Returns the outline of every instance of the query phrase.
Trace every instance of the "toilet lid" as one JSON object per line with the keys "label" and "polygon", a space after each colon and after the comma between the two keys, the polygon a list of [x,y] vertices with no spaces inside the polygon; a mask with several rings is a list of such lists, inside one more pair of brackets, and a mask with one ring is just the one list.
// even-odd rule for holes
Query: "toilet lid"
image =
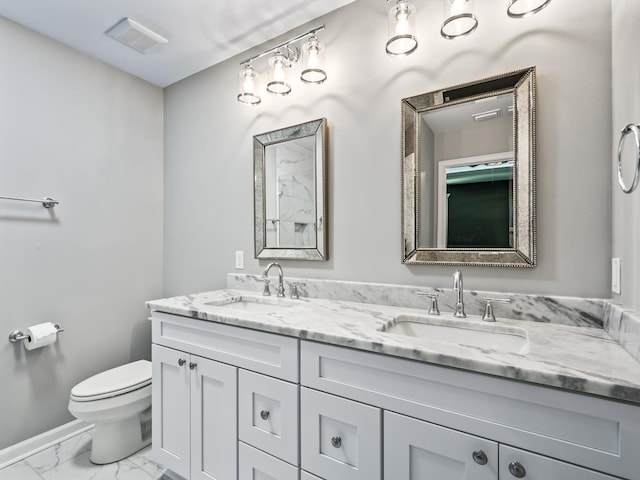
{"label": "toilet lid", "polygon": [[151,384],[152,369],[151,362],[144,360],[134,362],[111,369],[95,375],[77,384],[71,391],[71,398],[77,401],[88,401],[111,397],[139,389]]}

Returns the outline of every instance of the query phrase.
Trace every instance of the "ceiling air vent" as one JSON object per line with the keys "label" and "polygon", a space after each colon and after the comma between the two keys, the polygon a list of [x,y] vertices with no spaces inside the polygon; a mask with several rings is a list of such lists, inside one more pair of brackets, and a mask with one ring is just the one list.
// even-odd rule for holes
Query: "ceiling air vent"
{"label": "ceiling air vent", "polygon": [[110,37],[142,53],[146,53],[158,44],[164,44],[169,43],[167,39],[146,27],[129,18],[124,18],[104,32]]}

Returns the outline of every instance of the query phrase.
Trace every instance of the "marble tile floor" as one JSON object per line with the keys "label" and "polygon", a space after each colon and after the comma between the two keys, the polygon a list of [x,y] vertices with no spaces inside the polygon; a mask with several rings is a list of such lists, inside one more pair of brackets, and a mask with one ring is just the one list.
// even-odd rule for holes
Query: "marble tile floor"
{"label": "marble tile floor", "polygon": [[95,465],[90,462],[91,431],[79,434],[0,470],[0,480],[171,480],[165,473],[165,469],[154,463],[147,458],[150,446],[117,463],[106,465]]}

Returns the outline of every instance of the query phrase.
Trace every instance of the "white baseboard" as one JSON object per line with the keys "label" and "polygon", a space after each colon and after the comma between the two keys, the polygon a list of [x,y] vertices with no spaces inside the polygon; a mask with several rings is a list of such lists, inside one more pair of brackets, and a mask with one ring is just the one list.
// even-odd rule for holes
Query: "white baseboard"
{"label": "white baseboard", "polygon": [[10,465],[74,436],[90,429],[94,426],[77,419],[70,422],[6,448],[0,451],[0,469]]}

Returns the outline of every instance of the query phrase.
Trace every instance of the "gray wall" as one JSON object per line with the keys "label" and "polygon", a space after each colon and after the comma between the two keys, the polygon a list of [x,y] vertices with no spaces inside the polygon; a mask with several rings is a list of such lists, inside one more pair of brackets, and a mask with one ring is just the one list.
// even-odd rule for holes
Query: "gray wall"
{"label": "gray wall", "polygon": [[293,93],[284,99],[264,95],[262,105],[251,109],[236,102],[239,62],[258,49],[211,68],[165,89],[165,295],[188,293],[225,287],[225,273],[234,270],[234,250],[243,250],[247,258],[245,272],[260,273],[267,262],[253,260],[252,135],[322,117],[328,118],[330,132],[329,163],[330,261],[323,263],[283,261],[285,275],[434,286],[450,286],[453,267],[401,265],[400,220],[400,100],[404,97],[530,65],[538,67],[538,267],[534,269],[464,268],[466,287],[472,289],[608,297],[611,248],[611,106],[611,2],[567,0],[553,2],[544,12],[525,20],[512,20],[493,2],[477,2],[480,27],[472,37],[451,42],[440,38],[441,7],[439,2],[419,2],[418,24],[420,45],[416,53],[406,58],[389,58],[385,53],[387,4],[378,0],[360,0],[312,23],[328,25],[320,37],[326,46],[329,79],[323,87],[306,86],[295,80]]}
{"label": "gray wall", "polygon": [[[37,204],[0,201],[0,367],[0,449],[72,420],[67,410],[68,394],[75,383],[97,372],[136,359],[150,356],[150,331],[144,300],[161,296],[162,258],[163,99],[162,90],[0,18],[0,196],[55,197],[61,202],[51,213]],[[6,340],[11,330],[47,321],[58,322],[66,329],[55,345],[31,352]]]}
{"label": "gray wall", "polygon": [[[613,106],[613,143],[616,153],[621,130],[629,123],[640,124],[640,59],[637,53],[637,21],[640,17],[640,3],[636,0],[613,0],[612,60]],[[622,277],[622,295],[613,297],[634,309],[640,309],[640,188],[631,194],[625,195],[618,186],[616,170],[613,181],[613,256],[621,259]],[[630,147],[634,144],[632,136],[627,138],[624,159],[623,170],[626,183],[630,186],[633,176],[635,158]]]}

